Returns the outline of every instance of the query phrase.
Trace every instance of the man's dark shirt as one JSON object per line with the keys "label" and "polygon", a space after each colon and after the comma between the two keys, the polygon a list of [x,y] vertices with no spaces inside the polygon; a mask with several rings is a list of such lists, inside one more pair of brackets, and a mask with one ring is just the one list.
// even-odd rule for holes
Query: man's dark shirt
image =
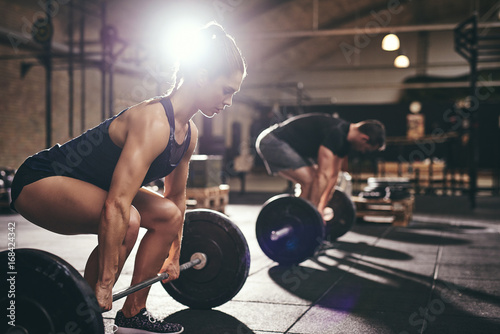
{"label": "man's dark shirt", "polygon": [[302,156],[307,158],[311,158],[317,161],[317,156],[320,145],[324,146],[340,157],[346,156],[349,152],[350,148],[350,144],[347,140],[347,135],[349,131],[350,123],[339,118],[335,118],[328,114],[322,113],[312,113],[295,116],[281,123],[272,133],[280,139],[286,142]]}

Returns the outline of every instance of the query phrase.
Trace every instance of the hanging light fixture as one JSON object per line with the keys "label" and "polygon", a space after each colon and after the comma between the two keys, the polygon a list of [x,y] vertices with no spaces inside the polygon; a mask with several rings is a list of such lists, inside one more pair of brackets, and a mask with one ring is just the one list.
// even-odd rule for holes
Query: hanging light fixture
{"label": "hanging light fixture", "polygon": [[382,43],[382,49],[386,51],[393,51],[398,50],[400,46],[400,42],[398,36],[394,34],[388,34],[383,38]]}
{"label": "hanging light fixture", "polygon": [[410,64],[410,60],[409,59],[404,53],[400,52],[394,61],[394,66],[397,68],[408,68]]}

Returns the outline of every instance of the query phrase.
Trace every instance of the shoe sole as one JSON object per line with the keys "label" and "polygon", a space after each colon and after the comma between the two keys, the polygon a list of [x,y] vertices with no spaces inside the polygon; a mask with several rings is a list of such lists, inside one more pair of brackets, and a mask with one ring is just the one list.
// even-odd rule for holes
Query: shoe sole
{"label": "shoe sole", "polygon": [[[118,327],[117,332],[116,330],[115,334],[159,334],[159,332],[155,332],[144,330],[139,329],[131,328]],[[180,329],[182,330],[175,332],[171,332],[167,334],[179,334],[183,332],[184,330],[184,328]]]}

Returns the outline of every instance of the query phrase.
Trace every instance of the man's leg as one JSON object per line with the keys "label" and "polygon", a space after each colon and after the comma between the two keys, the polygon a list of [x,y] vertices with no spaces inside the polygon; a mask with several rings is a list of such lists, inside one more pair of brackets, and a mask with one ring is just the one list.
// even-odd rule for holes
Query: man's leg
{"label": "man's leg", "polygon": [[295,183],[300,184],[301,188],[301,193],[300,197],[309,200],[311,195],[310,193],[314,179],[316,171],[314,166],[306,166],[293,170],[291,169],[278,172],[280,176]]}

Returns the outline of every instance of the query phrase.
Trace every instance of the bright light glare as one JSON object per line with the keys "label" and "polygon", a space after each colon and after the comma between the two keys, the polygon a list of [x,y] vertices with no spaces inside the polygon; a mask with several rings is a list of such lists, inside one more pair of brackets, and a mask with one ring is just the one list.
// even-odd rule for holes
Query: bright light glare
{"label": "bright light glare", "polygon": [[394,66],[398,68],[405,68],[409,67],[410,63],[409,58],[405,55],[402,54],[397,56],[394,61]]}
{"label": "bright light glare", "polygon": [[187,61],[197,54],[197,49],[201,47],[199,42],[197,39],[197,31],[202,27],[199,23],[192,20],[181,20],[169,24],[163,28],[158,39],[159,43],[158,44],[159,49],[157,50],[162,56],[179,61]]}
{"label": "bright light glare", "polygon": [[172,51],[176,58],[180,60],[187,58],[195,52],[198,44],[197,37],[197,31],[200,27],[191,23],[183,23],[185,24],[180,24],[173,30],[177,32],[176,33],[172,40]]}
{"label": "bright light glare", "polygon": [[394,34],[388,34],[383,38],[382,45],[382,49],[386,51],[393,51],[398,50],[400,46],[400,42],[398,36]]}

